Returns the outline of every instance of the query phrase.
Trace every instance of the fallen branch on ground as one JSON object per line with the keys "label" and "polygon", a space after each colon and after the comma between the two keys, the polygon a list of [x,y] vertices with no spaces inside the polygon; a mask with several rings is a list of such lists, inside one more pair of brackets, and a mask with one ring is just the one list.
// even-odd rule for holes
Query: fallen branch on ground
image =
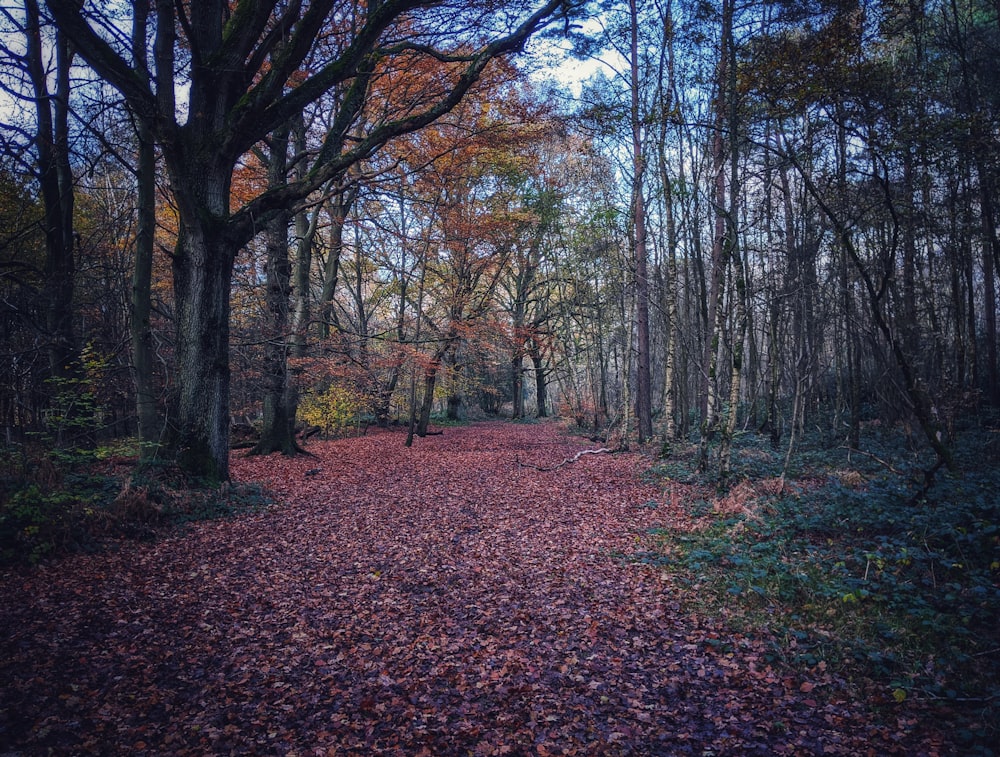
{"label": "fallen branch on ground", "polygon": [[534,465],[530,463],[522,462],[515,456],[515,462],[521,467],[529,467],[539,471],[554,471],[566,465],[577,461],[583,456],[588,454],[611,453],[618,451],[610,448],[593,449],[583,450],[571,457],[567,458],[557,465],[550,467],[543,467]]}
{"label": "fallen branch on ground", "polygon": [[848,446],[842,445],[838,448],[847,450],[849,454],[855,453],[869,458],[880,464],[887,469],[894,475],[903,475],[903,473],[895,468],[892,464],[868,452]]}

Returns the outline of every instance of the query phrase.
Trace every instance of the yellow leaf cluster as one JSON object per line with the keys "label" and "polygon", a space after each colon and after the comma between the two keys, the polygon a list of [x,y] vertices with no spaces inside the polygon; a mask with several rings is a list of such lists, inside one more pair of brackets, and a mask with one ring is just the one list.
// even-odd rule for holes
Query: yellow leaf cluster
{"label": "yellow leaf cluster", "polygon": [[308,425],[318,427],[326,437],[341,432],[350,426],[359,424],[362,416],[368,409],[367,397],[355,389],[332,384],[326,391],[308,391],[300,400],[297,416],[299,421]]}

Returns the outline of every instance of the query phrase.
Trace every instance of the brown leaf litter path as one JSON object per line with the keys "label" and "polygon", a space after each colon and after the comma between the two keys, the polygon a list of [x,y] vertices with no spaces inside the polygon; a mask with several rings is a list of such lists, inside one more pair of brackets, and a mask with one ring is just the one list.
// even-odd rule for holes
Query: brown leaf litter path
{"label": "brown leaf litter path", "polygon": [[313,458],[233,458],[234,478],[262,481],[281,501],[263,513],[204,524],[152,544],[125,543],[117,552],[72,557],[37,569],[0,575],[0,755],[70,754],[491,755],[663,755],[938,754],[950,749],[907,703],[876,718],[842,683],[825,674],[809,681],[767,666],[763,641],[734,633],[721,622],[684,609],[679,590],[661,570],[620,559],[642,548],[649,527],[688,523],[680,500],[664,504],[664,493],[637,478],[647,461],[637,454],[589,455],[551,472],[518,465],[551,466],[592,445],[561,433],[556,424],[488,424],[451,429],[405,448],[399,432],[374,432],[362,438],[312,444]]}

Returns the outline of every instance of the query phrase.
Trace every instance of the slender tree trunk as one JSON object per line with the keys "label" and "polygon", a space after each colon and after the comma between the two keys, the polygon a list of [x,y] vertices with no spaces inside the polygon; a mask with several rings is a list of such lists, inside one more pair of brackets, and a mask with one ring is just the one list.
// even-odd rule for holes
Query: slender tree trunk
{"label": "slender tree trunk", "polygon": [[[73,327],[73,303],[75,279],[74,238],[74,184],[69,153],[69,107],[70,71],[73,55],[63,32],[57,32],[55,39],[55,91],[50,91],[41,31],[40,11],[35,0],[25,0],[28,73],[32,84],[37,119],[36,142],[39,183],[43,202],[45,249],[44,274],[45,323],[50,377],[55,380],[80,378],[78,347]],[[57,391],[67,393],[69,387],[57,387]]]}
{"label": "slender tree trunk", "polygon": [[[675,382],[678,318],[677,296],[678,276],[677,252],[678,236],[674,204],[674,186],[668,167],[666,148],[670,120],[664,117],[661,121],[656,154],[662,194],[663,227],[665,232],[666,272],[661,293],[661,308],[664,326],[664,345],[663,392],[662,399],[664,426],[661,456],[670,455],[671,445],[677,435],[675,415],[677,404]],[[674,41],[673,0],[667,0],[662,9],[663,32],[660,53],[658,96],[660,109],[665,113],[678,111]]]}
{"label": "slender tree trunk", "polygon": [[[972,247],[972,241],[967,235],[963,235],[963,248],[962,264],[966,302],[966,315],[968,322],[970,381],[973,387],[978,390],[981,385],[980,355],[979,344],[979,327],[976,304],[976,289],[975,258]],[[962,203],[965,211],[963,228],[972,228],[971,214],[968,210],[968,204]],[[966,185],[966,192],[971,182],[971,178],[966,171],[963,181]]]}
{"label": "slender tree trunk", "polygon": [[[293,274],[292,342],[291,355],[295,358],[305,358],[307,353],[308,331],[311,315],[311,271],[313,256],[313,248],[318,230],[323,206],[321,202],[311,213],[301,210],[295,215],[294,224],[295,247],[296,251]],[[292,130],[293,152],[298,158],[294,168],[296,180],[304,179],[307,172],[306,161],[301,157],[307,153],[307,137],[305,125],[301,113],[292,120]],[[329,191],[329,185],[323,192]]]}
{"label": "slender tree trunk", "polygon": [[670,444],[677,436],[675,417],[676,403],[675,379],[678,323],[677,290],[678,271],[677,254],[677,231],[673,205],[674,200],[667,168],[666,156],[661,139],[659,158],[661,178],[664,189],[664,214],[666,230],[667,268],[663,289],[663,307],[665,326],[663,408],[664,422],[664,449],[667,450]]}
{"label": "slender tree trunk", "polygon": [[596,300],[594,317],[591,321],[596,343],[597,351],[596,359],[597,381],[592,384],[593,388],[594,412],[593,422],[595,433],[598,429],[600,417],[607,420],[609,416],[608,379],[608,350],[604,334],[605,318],[605,311],[596,274],[591,273],[591,278]]}
{"label": "slender tree trunk", "polygon": [[[738,304],[734,323],[730,378],[730,388],[724,423],[720,437],[719,464],[719,476],[722,481],[727,480],[731,470],[731,451],[737,423],[744,353],[746,312],[742,305]],[[739,299],[746,295],[739,289],[745,289],[745,282],[737,285],[734,297]],[[734,266],[741,267],[740,262],[734,262]],[[743,274],[737,273],[737,277],[742,279]]]}
{"label": "slender tree trunk", "polygon": [[[983,210],[981,218],[984,241],[982,257],[984,299],[983,308],[987,369],[987,389],[986,394],[991,404],[1000,406],[1000,364],[998,364],[997,339],[997,298],[995,257],[992,249],[994,232],[989,210]],[[988,208],[990,204],[986,198],[987,192],[984,188],[981,193]]]}
{"label": "slender tree trunk", "polygon": [[768,413],[769,435],[772,448],[777,449],[780,442],[782,431],[782,425],[778,405],[778,399],[780,384],[780,363],[779,330],[778,326],[780,310],[777,297],[773,295],[769,310],[769,319],[768,334],[770,346],[769,368],[770,372],[770,384],[768,394]]}
{"label": "slender tree trunk", "polygon": [[[295,214],[293,223],[295,256],[292,271],[292,291],[289,356],[298,361],[308,356],[309,329],[312,309],[311,272],[313,257],[313,248],[318,230],[323,207],[321,202],[309,213],[304,208]],[[292,362],[288,367],[285,403],[294,438],[299,398],[300,377],[303,371],[300,363]],[[307,148],[305,125],[301,113],[292,119],[293,154],[298,158],[293,169],[297,181],[304,179],[307,172],[306,161],[302,158]],[[325,195],[329,190],[329,185],[323,191]]]}
{"label": "slender tree trunk", "polygon": [[731,62],[727,78],[728,108],[729,156],[730,174],[728,192],[728,209],[726,215],[727,236],[725,257],[732,272],[734,285],[732,295],[732,302],[734,311],[731,353],[730,390],[720,442],[719,467],[720,479],[725,481],[730,474],[732,443],[736,428],[743,364],[745,336],[747,318],[745,269],[742,258],[738,227],[740,187],[739,182],[739,120],[736,83],[735,45],[732,35],[731,5],[728,10],[729,20],[724,26],[725,37],[723,41]]}
{"label": "slender tree trunk", "polygon": [[951,254],[947,255],[951,301],[951,309],[953,320],[952,326],[954,335],[954,352],[952,356],[952,369],[958,391],[964,394],[967,389],[965,314],[965,303],[962,291],[961,276],[962,243],[958,220],[959,216],[956,188],[957,183],[950,186],[949,197],[950,239],[953,246]]}
{"label": "slender tree trunk", "polygon": [[[408,431],[405,446],[409,448],[412,444],[414,435],[418,425],[417,408],[417,394],[416,387],[417,365],[415,359],[412,363],[410,372],[409,405],[410,410],[409,414]],[[420,264],[420,275],[415,315],[414,343],[419,345],[422,334],[424,297],[425,293],[427,268],[425,255]]]}
{"label": "slender tree trunk", "polygon": [[416,435],[422,438],[427,435],[433,406],[437,375],[441,364],[440,358],[436,358],[425,369],[423,379],[423,392],[416,429]]}
{"label": "slender tree trunk", "polygon": [[917,260],[917,210],[915,202],[914,157],[911,150],[905,148],[903,157],[902,216],[902,277],[901,338],[903,347],[909,355],[919,355],[919,322],[917,314],[916,294]]}
{"label": "slender tree trunk", "polygon": [[[781,437],[781,423],[779,406],[781,349],[779,323],[781,319],[781,304],[784,299],[780,294],[783,288],[778,265],[772,263],[768,265],[769,271],[767,275],[767,329],[765,337],[767,366],[765,418],[759,427],[761,432],[767,432],[773,449],[777,450]],[[765,207],[764,211],[765,241],[766,249],[774,251],[780,250],[780,245],[776,240],[776,231],[777,221],[775,215],[774,191],[775,183],[775,168],[772,154],[767,151],[765,155],[764,180],[765,193],[764,198]],[[767,129],[768,139],[773,139],[773,125],[769,124]]]}
{"label": "slender tree trunk", "polygon": [[[620,298],[620,321],[622,325],[623,337],[620,341],[622,354],[620,371],[622,386],[622,401],[621,406],[622,420],[621,424],[622,432],[622,448],[628,451],[630,443],[630,437],[632,422],[632,413],[631,372],[633,351],[632,347],[631,328],[634,322],[634,297],[630,295],[630,288],[622,287]],[[617,352],[612,346],[612,356]]]}
{"label": "slender tree trunk", "polygon": [[714,182],[714,228],[710,287],[708,292],[707,325],[710,330],[705,343],[702,363],[701,408],[701,435],[699,450],[698,471],[705,471],[708,465],[709,446],[716,423],[718,385],[717,384],[718,356],[723,325],[723,309],[720,302],[725,279],[727,246],[726,189],[726,161],[725,135],[729,82],[729,55],[727,41],[731,35],[732,11],[732,0],[726,0],[723,7],[722,43],[717,71],[715,114],[715,132],[713,136],[712,155]]}
{"label": "slender tree trunk", "polygon": [[510,363],[510,374],[512,397],[512,419],[519,419],[524,417],[524,403],[523,392],[525,343],[526,339],[525,326],[525,317],[527,293],[527,272],[523,266],[521,270],[515,271],[514,292],[514,300],[511,313],[512,323],[512,351]]}
{"label": "slender tree trunk", "polygon": [[791,432],[800,431],[805,419],[806,394],[809,386],[809,373],[812,362],[809,336],[812,325],[809,320],[810,312],[806,269],[808,265],[808,255],[805,250],[809,243],[805,228],[797,237],[795,230],[795,205],[787,166],[782,165],[779,170],[783,207],[784,222],[785,251],[788,264],[788,271],[784,287],[791,311],[792,349],[794,353],[794,380],[797,394],[793,412]]}
{"label": "slender tree trunk", "polygon": [[402,347],[406,340],[405,329],[406,309],[408,285],[408,280],[404,274],[400,283],[399,302],[396,327],[396,339],[397,345],[389,370],[389,374],[385,383],[379,390],[374,411],[376,423],[379,427],[384,428],[388,426],[392,396],[396,389],[405,359],[405,354]]}
{"label": "slender tree trunk", "polygon": [[639,99],[638,21],[636,0],[629,0],[631,36],[630,43],[630,82],[633,172],[633,221],[635,240],[635,271],[637,348],[636,357],[637,376],[636,387],[636,415],[639,444],[643,443],[652,438],[652,401],[650,356],[649,295],[647,237],[643,183],[645,164],[643,152]]}
{"label": "slender tree trunk", "polygon": [[[135,113],[138,154],[136,173],[137,191],[137,219],[131,295],[130,334],[132,353],[133,378],[136,391],[136,411],[141,460],[152,459],[157,453],[163,424],[158,410],[155,384],[151,318],[152,272],[155,243],[156,208],[156,161],[154,136],[147,121],[141,114]],[[135,73],[148,82],[149,78],[146,38],[149,4],[136,3],[132,36]]]}
{"label": "slender tree trunk", "polygon": [[[455,347],[457,339],[455,332],[451,330],[440,344],[424,371],[424,390],[416,430],[417,436],[423,437],[427,435],[434,402],[434,394],[438,375],[442,366],[450,353]],[[460,321],[460,316],[456,319]]]}
{"label": "slender tree trunk", "polygon": [[329,248],[328,256],[324,270],[323,284],[319,307],[322,318],[319,325],[320,339],[329,339],[331,325],[335,326],[337,321],[336,312],[333,306],[333,300],[338,283],[343,247],[343,235],[347,216],[357,196],[357,189],[353,187],[334,195],[329,204],[331,220]]}
{"label": "slender tree trunk", "polygon": [[138,154],[137,178],[138,192],[137,204],[138,208],[132,288],[132,309],[130,327],[138,425],[141,459],[148,459],[155,456],[160,440],[162,421],[158,410],[155,384],[151,318],[151,295],[152,269],[155,240],[155,173],[156,167],[154,143],[150,131],[141,120],[137,120]]}
{"label": "slender tree trunk", "polygon": [[[261,438],[252,451],[256,454],[269,454],[276,451],[289,456],[301,451],[295,440],[295,397],[288,370],[291,280],[291,263],[289,257],[288,230],[289,214],[280,212],[268,220],[265,231],[267,256],[266,273],[266,301],[269,320],[267,324],[263,366],[264,394]],[[269,141],[270,151],[268,158],[268,183],[271,188],[281,187],[287,182],[287,153],[289,142],[289,128],[285,127],[273,133]]]}
{"label": "slender tree trunk", "polygon": [[[847,373],[847,387],[849,410],[848,445],[854,448],[860,448],[861,406],[860,390],[861,382],[859,358],[860,350],[853,293],[853,282],[850,272],[850,252],[841,239],[839,246],[840,299],[846,338],[845,348]],[[842,103],[838,101],[837,106],[838,131],[837,136],[837,177],[838,191],[842,201],[846,203],[848,190],[847,175],[847,133]]]}

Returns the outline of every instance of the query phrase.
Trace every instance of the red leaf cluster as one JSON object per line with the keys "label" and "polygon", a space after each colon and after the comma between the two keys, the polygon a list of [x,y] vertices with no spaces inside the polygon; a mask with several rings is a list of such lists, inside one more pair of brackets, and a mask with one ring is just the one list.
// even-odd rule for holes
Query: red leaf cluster
{"label": "red leaf cluster", "polygon": [[317,459],[233,458],[234,476],[266,483],[281,503],[257,515],[205,524],[153,544],[125,544],[117,552],[84,556],[0,578],[0,753],[102,754],[665,755],[936,754],[950,751],[909,702],[881,721],[822,667],[806,682],[768,666],[765,639],[736,634],[721,621],[682,610],[680,590],[662,571],[614,557],[642,549],[648,527],[688,523],[676,484],[670,497],[638,480],[643,460],[637,454],[587,455],[556,470],[539,470],[569,458],[584,448],[581,441],[560,435],[556,425],[480,424],[420,440],[408,450],[398,432],[313,444]]}

